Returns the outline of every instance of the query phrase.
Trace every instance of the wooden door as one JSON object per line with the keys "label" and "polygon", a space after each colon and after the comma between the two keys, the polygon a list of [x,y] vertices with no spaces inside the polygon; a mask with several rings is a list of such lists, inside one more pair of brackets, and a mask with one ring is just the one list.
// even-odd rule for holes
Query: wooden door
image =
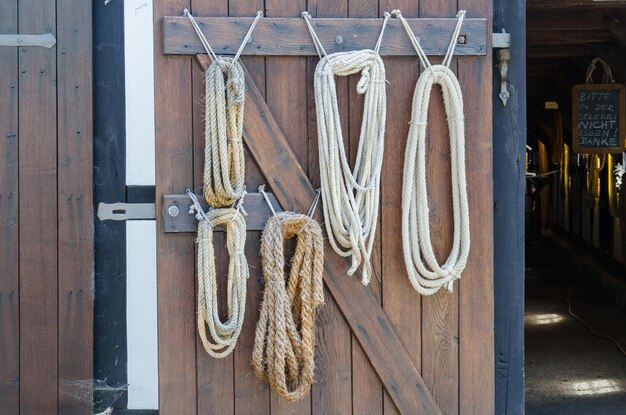
{"label": "wooden door", "polygon": [[0,5],[0,35],[45,35],[53,41],[45,47],[28,45],[29,40],[24,38],[19,47],[7,45],[11,39],[4,38],[5,45],[0,45],[0,365],[0,411],[3,415],[76,414],[92,414],[92,311],[93,301],[92,126],[91,3],[65,0],[1,0]]}
{"label": "wooden door", "polygon": [[[388,77],[386,146],[383,167],[380,223],[373,262],[376,276],[366,289],[361,286],[359,277],[339,275],[349,267],[328,248],[326,269],[327,299],[318,316],[316,380],[309,397],[296,404],[285,403],[254,375],[250,362],[262,288],[262,277],[258,254],[259,232],[248,231],[246,248],[250,267],[245,325],[234,354],[221,360],[208,357],[196,335],[194,234],[157,234],[160,413],[165,414],[292,414],[379,414],[408,413],[489,414],[494,412],[492,179],[492,132],[491,123],[492,63],[489,40],[481,56],[464,56],[452,62],[464,93],[469,200],[471,211],[472,246],[468,266],[454,292],[421,298],[409,284],[402,255],[400,220],[401,175],[413,93],[419,73],[417,56],[383,56]],[[492,0],[429,0],[393,2],[360,0],[264,1],[224,0],[155,0],[156,170],[157,213],[162,211],[161,196],[202,187],[203,140],[201,68],[191,56],[164,55],[163,16],[180,16],[187,7],[197,16],[253,16],[259,8],[268,17],[299,17],[302,10],[309,10],[314,17],[381,17],[383,12],[399,7],[406,17],[454,17],[458,9],[468,9],[468,17],[487,18],[486,27],[491,28]],[[284,208],[307,211],[314,187],[319,185],[313,78],[317,58],[301,56],[244,56],[243,62],[249,73],[244,137],[248,145],[246,186],[251,190],[266,182]],[[430,109],[428,168],[432,236],[440,257],[450,248],[452,235],[449,142],[440,92],[435,88]],[[355,93],[357,77],[338,80],[338,96],[346,145],[353,160],[356,154],[363,98]],[[217,254],[219,274],[223,278],[228,260],[225,250]]]}

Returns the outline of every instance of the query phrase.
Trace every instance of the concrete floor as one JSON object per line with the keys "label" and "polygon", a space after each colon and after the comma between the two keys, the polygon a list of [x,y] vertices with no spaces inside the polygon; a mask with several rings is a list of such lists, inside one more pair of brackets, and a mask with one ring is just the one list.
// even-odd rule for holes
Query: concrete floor
{"label": "concrete floor", "polygon": [[529,245],[527,252],[525,333],[526,339],[526,415],[626,415],[626,357],[610,342],[592,335],[584,326],[569,315],[566,299],[571,287],[571,300],[574,313],[588,322],[597,332],[616,338],[626,349],[626,311],[603,302],[603,296],[589,283],[594,276],[584,261],[590,258],[553,238]]}

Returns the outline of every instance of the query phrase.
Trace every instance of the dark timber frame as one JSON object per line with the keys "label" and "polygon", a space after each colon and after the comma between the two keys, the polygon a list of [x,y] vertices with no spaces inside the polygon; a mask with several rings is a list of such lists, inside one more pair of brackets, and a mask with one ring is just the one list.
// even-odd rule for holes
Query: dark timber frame
{"label": "dark timber frame", "polygon": [[[498,96],[499,88],[493,89],[493,137],[494,243],[495,394],[495,414],[517,415],[524,413],[524,275],[525,254],[524,219],[526,133],[526,8],[526,0],[494,0],[494,33],[504,29],[511,34],[511,58],[508,69],[510,97],[506,107],[502,106]],[[493,85],[500,85],[500,74],[494,71]]]}

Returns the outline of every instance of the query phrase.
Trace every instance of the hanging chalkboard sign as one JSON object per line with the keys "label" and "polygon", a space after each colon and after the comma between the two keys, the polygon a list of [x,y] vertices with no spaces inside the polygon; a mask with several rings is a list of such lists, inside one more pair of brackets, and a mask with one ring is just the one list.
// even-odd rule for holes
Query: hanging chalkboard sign
{"label": "hanging chalkboard sign", "polygon": [[626,142],[626,110],[624,88],[623,84],[582,84],[573,86],[572,98],[573,120],[572,139],[575,153],[618,153],[624,151]]}

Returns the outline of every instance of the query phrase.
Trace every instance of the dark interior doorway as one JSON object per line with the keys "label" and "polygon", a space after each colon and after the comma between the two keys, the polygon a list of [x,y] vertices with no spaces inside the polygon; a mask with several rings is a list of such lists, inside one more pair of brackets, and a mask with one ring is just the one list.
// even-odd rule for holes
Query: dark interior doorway
{"label": "dark interior doorway", "polygon": [[[530,415],[551,414],[626,414],[626,285],[625,260],[626,190],[622,195],[619,165],[623,166],[626,158],[622,153],[591,155],[575,153],[573,140],[577,127],[572,115],[572,88],[577,84],[585,84],[591,61],[600,57],[611,69],[613,79],[603,79],[603,64],[598,61],[590,82],[626,83],[626,1],[550,1],[528,0],[526,13],[527,67],[527,178],[525,210],[526,242],[525,303],[525,357],[526,413]],[[626,117],[626,109],[622,108],[618,117]]]}

